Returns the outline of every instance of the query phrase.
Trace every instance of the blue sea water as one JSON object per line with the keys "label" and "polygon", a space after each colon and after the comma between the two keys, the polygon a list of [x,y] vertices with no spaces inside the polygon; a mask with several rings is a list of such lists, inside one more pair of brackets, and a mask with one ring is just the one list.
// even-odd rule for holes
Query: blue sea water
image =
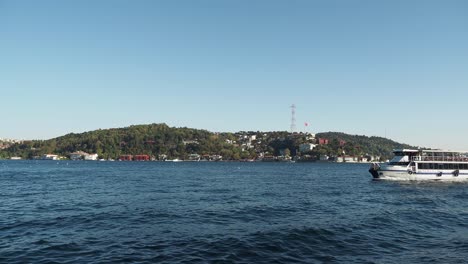
{"label": "blue sea water", "polygon": [[141,162],[4,161],[0,161],[0,262],[5,263],[464,263],[468,257],[468,183],[429,183],[372,181],[366,164],[195,162],[191,163]]}

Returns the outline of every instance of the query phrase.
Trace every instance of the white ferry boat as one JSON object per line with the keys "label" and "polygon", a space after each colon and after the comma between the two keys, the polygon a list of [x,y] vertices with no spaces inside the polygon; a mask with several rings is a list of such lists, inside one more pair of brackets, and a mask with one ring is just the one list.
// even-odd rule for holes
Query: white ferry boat
{"label": "white ferry boat", "polygon": [[454,181],[464,181],[468,180],[468,152],[440,150],[421,150],[399,149],[394,151],[394,157],[387,163],[381,164],[373,163],[369,171],[375,179],[413,180],[431,180]]}

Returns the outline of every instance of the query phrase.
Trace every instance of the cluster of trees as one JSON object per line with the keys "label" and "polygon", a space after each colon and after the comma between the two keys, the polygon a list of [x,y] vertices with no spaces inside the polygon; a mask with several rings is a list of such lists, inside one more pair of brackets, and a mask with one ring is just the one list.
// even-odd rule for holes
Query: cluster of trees
{"label": "cluster of trees", "polygon": [[[383,160],[391,158],[393,149],[417,149],[417,147],[406,144],[399,143],[382,137],[369,137],[361,135],[353,135],[337,132],[328,132],[324,133],[319,133],[315,136],[318,138],[327,138],[330,144],[317,146],[314,150],[313,154],[336,156],[344,155],[357,156],[367,155],[378,156]],[[340,141],[345,143],[344,145],[340,144]]]}
{"label": "cluster of trees", "polygon": [[[138,125],[122,128],[97,130],[79,134],[71,133],[55,139],[26,141],[20,144],[14,144],[10,147],[0,151],[0,158],[6,158],[17,156],[28,159],[50,153],[66,156],[75,151],[84,151],[90,153],[97,153],[100,158],[106,159],[110,158],[115,159],[124,154],[134,155],[139,154],[146,154],[157,158],[161,153],[171,158],[178,158],[185,159],[190,154],[195,153],[203,155],[221,155],[226,160],[254,159],[261,153],[274,156],[285,155],[296,156],[300,143],[312,143],[307,134],[291,134],[287,132],[259,132],[215,133],[204,130],[185,128],[176,128],[170,127],[165,124],[151,124],[149,125]],[[339,133],[328,132],[317,134],[316,136],[329,139],[329,144],[316,147],[310,154],[315,155],[339,155],[344,151],[349,155],[357,155],[365,153],[386,157],[390,156],[393,148],[408,147],[412,146],[397,143],[387,139],[375,137],[355,136]],[[339,146],[339,140],[346,140],[345,146]],[[256,138],[252,139],[253,134]]]}

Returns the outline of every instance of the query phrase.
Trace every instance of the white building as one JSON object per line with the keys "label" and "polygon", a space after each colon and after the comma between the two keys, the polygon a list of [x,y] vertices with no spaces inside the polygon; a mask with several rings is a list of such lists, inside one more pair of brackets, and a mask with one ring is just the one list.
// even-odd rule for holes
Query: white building
{"label": "white building", "polygon": [[58,155],[50,154],[46,154],[42,155],[41,159],[44,160],[57,160],[59,159]]}
{"label": "white building", "polygon": [[353,163],[358,162],[358,158],[353,156],[340,156],[336,158],[336,162],[346,162]]}
{"label": "white building", "polygon": [[189,154],[188,156],[188,160],[191,161],[200,161],[201,156],[198,154]]}
{"label": "white building", "polygon": [[88,153],[81,151],[76,151],[78,152],[74,152],[70,154],[70,159],[73,160],[81,160],[85,157],[83,156],[89,155]]}
{"label": "white building", "polygon": [[299,147],[299,151],[303,153],[304,152],[312,151],[315,147],[317,145],[309,143],[304,143],[306,144],[301,144]]}
{"label": "white building", "polygon": [[88,155],[84,155],[84,160],[89,160],[94,161],[98,159],[98,154],[86,154]]}

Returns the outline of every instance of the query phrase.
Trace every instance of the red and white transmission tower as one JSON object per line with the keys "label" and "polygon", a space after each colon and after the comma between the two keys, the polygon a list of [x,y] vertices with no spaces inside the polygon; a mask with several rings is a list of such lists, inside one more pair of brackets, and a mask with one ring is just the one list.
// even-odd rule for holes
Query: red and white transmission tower
{"label": "red and white transmission tower", "polygon": [[293,133],[295,132],[296,128],[296,123],[295,112],[296,108],[295,104],[292,104],[290,108],[291,108],[291,123],[290,132]]}

